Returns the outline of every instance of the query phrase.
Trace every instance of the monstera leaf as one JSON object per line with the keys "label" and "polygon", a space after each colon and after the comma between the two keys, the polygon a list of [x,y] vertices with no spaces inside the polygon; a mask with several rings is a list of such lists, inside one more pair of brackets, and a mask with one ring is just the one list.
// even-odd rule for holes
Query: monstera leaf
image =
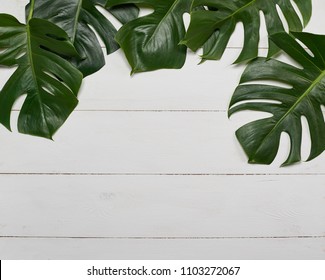
{"label": "monstera leaf", "polygon": [[183,22],[183,13],[189,12],[191,0],[109,0],[107,6],[112,7],[121,4],[140,4],[152,7],[154,11],[153,13],[132,21],[124,25],[118,32],[115,38],[123,50],[132,68],[132,73],[148,71],[164,68],[172,68],[176,69],[180,68],[184,65],[186,57],[186,47],[178,44],[185,35],[185,28]]}
{"label": "monstera leaf", "polygon": [[[298,63],[301,67],[297,67],[272,59],[267,60],[260,58],[250,64],[242,75],[241,81],[232,98],[230,105],[229,115],[242,110],[251,110],[271,113],[272,117],[262,119],[246,124],[236,132],[237,137],[249,158],[249,162],[254,163],[270,164],[274,159],[278,150],[281,133],[285,132],[289,135],[291,143],[290,153],[284,165],[292,164],[301,160],[301,152],[302,133],[301,116],[306,117],[309,126],[311,141],[311,150],[308,160],[315,158],[325,150],[325,125],[321,105],[325,105],[325,36],[302,33],[294,33],[290,35],[282,33],[271,36],[272,41]],[[291,88],[255,83],[259,80],[271,80],[289,84]],[[307,46],[312,53],[307,52],[302,46]],[[253,84],[242,84],[253,81]]]}
{"label": "monstera leaf", "polygon": [[[268,33],[272,34],[285,31],[277,10],[277,6],[280,8],[286,19],[290,31],[301,31],[303,27],[301,22],[290,0],[194,0],[192,9],[201,6],[207,6],[209,9],[201,10],[193,10],[191,13],[191,22],[187,33],[182,43],[186,45],[194,51],[203,46],[203,60],[213,59],[217,60],[221,58],[237,23],[242,21],[244,28],[244,43],[242,51],[236,62],[238,63],[256,58],[258,50],[260,19],[259,11],[264,13]],[[298,6],[303,18],[303,24],[306,25],[310,19],[312,9],[311,0],[291,0]],[[278,49],[271,40],[269,43],[269,51],[268,56],[270,57],[276,53]]]}
{"label": "monstera leaf", "polygon": [[18,129],[21,133],[50,138],[65,121],[76,106],[78,102],[76,97],[82,80],[82,74],[69,62],[63,58],[77,57],[78,55],[68,36],[63,30],[52,23],[41,19],[29,19],[26,25],[20,23],[17,19],[10,15],[4,14],[0,14],[0,65],[7,66],[19,66],[2,89],[0,95],[0,122],[10,130],[10,114],[14,103],[21,95],[27,95],[19,115],[18,122]]}
{"label": "monstera leaf", "polygon": [[[33,14],[33,18],[39,18],[48,20],[65,30],[71,39],[82,59],[72,61],[80,71],[86,76],[92,74],[102,68],[105,64],[105,59],[99,42],[94,32],[91,27],[95,30],[104,43],[108,55],[119,48],[118,44],[115,42],[114,37],[117,31],[111,23],[95,6],[105,7],[106,0],[57,0],[53,1],[45,0],[35,0],[35,4]],[[122,5],[110,10],[110,13],[116,17],[120,22],[125,23],[138,17],[138,8],[133,5]],[[27,15],[29,12],[29,4],[27,7]]]}

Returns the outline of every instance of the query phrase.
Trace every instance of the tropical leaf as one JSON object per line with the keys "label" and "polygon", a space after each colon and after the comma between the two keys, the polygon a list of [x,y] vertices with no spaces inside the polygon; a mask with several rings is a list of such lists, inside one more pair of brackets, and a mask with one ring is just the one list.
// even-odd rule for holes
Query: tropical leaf
{"label": "tropical leaf", "polygon": [[26,25],[20,23],[17,19],[10,15],[0,13],[0,65],[9,66],[19,66],[2,89],[0,95],[0,123],[10,130],[10,117],[13,104],[21,95],[27,95],[20,112],[18,120],[18,128],[19,132],[51,139],[53,135],[64,122],[77,105],[78,101],[76,97],[82,80],[82,74],[69,62],[62,57],[77,57],[78,55],[68,36],[63,30],[52,23],[41,19],[30,19]]}
{"label": "tropical leaf", "polygon": [[[219,60],[222,56],[237,23],[242,21],[244,28],[244,44],[241,52],[236,62],[237,63],[250,60],[256,58],[258,51],[260,20],[260,10],[264,13],[268,35],[284,31],[284,27],[277,10],[277,6],[280,8],[289,26],[289,31],[302,31],[303,25],[307,24],[311,16],[312,8],[311,0],[292,0],[298,7],[303,18],[303,23],[302,23],[293,6],[290,0],[230,0],[226,1],[222,0],[194,0],[192,7],[190,26],[182,43],[186,45],[194,51],[203,46],[203,51],[202,60]],[[269,48],[268,57],[273,56],[279,50],[273,42],[269,40]],[[200,10],[193,10],[200,6],[206,6],[210,9]]]}
{"label": "tropical leaf", "polygon": [[176,69],[180,68],[184,65],[186,57],[186,47],[178,44],[185,35],[185,29],[183,21],[183,14],[190,11],[191,0],[109,0],[107,6],[112,7],[121,4],[138,4],[148,6],[154,9],[153,13],[139,18],[124,25],[118,32],[115,38],[123,50],[132,68],[132,73],[148,71],[164,68],[169,68]]}
{"label": "tropical leaf", "polygon": [[[280,33],[271,36],[271,40],[301,66],[300,68],[272,59],[267,60],[260,58],[250,64],[244,72],[239,85],[232,98],[230,105],[229,116],[238,111],[249,110],[271,113],[272,117],[261,119],[247,124],[240,128],[236,133],[238,139],[249,158],[250,163],[270,164],[274,159],[278,150],[281,133],[286,133],[290,136],[291,146],[290,153],[284,165],[292,164],[301,160],[301,152],[302,132],[301,117],[305,116],[308,122],[311,140],[311,148],[308,160],[315,158],[323,152],[325,147],[325,125],[321,105],[325,105],[325,36],[306,33],[294,33],[290,36],[286,33]],[[259,80],[268,80],[281,82],[290,85],[290,88],[255,83]],[[312,54],[302,47],[307,45]]]}
{"label": "tropical leaf", "polygon": [[[104,43],[108,54],[116,51],[119,47],[114,38],[117,31],[110,21],[95,7],[98,6],[105,7],[106,0],[57,0],[53,1],[43,0],[35,0],[35,4],[33,14],[33,18],[39,18],[48,20],[65,30],[71,39],[82,59],[72,61],[80,71],[86,76],[93,74],[105,65],[105,60],[100,43],[97,38],[95,32],[96,32]],[[138,17],[138,8],[133,5],[122,5],[108,11],[117,18],[121,23],[125,23]],[[26,9],[29,14],[29,4]]]}

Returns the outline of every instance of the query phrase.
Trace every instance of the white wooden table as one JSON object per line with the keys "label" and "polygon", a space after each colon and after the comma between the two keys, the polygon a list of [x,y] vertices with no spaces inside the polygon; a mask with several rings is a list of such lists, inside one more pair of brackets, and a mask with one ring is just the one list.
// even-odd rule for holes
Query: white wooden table
{"label": "white wooden table", "polygon": [[[249,113],[239,114],[228,120],[226,110],[244,67],[231,65],[239,53],[242,42],[242,27],[239,25],[221,62],[208,62],[198,66],[198,57],[191,53],[183,70],[164,70],[129,76],[130,70],[122,53],[118,52],[108,57],[106,68],[85,80],[80,97],[80,105],[56,136],[54,142],[9,132],[0,127],[0,259],[253,259],[325,259],[325,153],[314,161],[285,168],[278,167],[287,156],[289,141],[283,136],[278,157],[271,166],[248,165],[244,154],[234,136],[236,128],[260,115]],[[314,17],[306,30],[315,33],[325,33],[324,21],[325,1],[314,0]],[[16,15],[20,20],[24,20],[24,6],[27,0],[2,1],[1,11]],[[307,157],[310,142],[307,131],[304,136],[304,157]],[[12,71],[1,69],[0,83],[1,87]],[[263,34],[259,52],[265,53],[267,37]],[[19,103],[13,115],[13,123],[18,115]]]}

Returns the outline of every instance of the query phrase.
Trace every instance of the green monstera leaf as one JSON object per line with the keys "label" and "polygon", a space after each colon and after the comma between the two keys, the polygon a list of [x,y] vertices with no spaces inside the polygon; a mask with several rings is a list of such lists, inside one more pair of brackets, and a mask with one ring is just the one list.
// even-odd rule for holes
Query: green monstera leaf
{"label": "green monstera leaf", "polygon": [[[260,22],[260,11],[264,12],[267,30],[270,35],[284,31],[284,27],[277,10],[277,6],[280,8],[289,26],[289,31],[301,31],[303,26],[307,24],[311,16],[312,8],[311,0],[292,0],[298,7],[303,18],[303,25],[301,22],[290,0],[193,0],[192,9],[202,6],[206,6],[210,8],[203,10],[192,10],[191,15],[191,22],[187,33],[182,43],[186,45],[194,51],[203,46],[203,51],[202,60],[219,60],[223,54],[237,23],[242,21],[244,28],[244,44],[241,53],[236,61],[237,63],[250,60],[257,57],[258,51]],[[269,40],[269,50],[268,57],[270,57],[279,51],[274,43]]]}
{"label": "green monstera leaf", "polygon": [[[301,152],[302,132],[301,117],[305,116],[308,122],[311,140],[311,148],[308,160],[315,158],[323,152],[325,147],[325,125],[321,106],[325,104],[325,36],[305,33],[294,33],[290,36],[286,33],[280,33],[271,36],[272,41],[298,63],[302,67],[297,67],[272,59],[259,58],[251,63],[244,72],[241,79],[241,83],[236,90],[230,104],[229,116],[238,111],[249,110],[266,112],[273,115],[270,117],[254,121],[243,126],[236,133],[238,139],[249,158],[250,163],[270,164],[274,159],[278,150],[281,133],[286,133],[290,136],[291,146],[290,153],[284,165],[292,164],[301,160]],[[267,80],[276,81],[288,84],[291,88],[257,83],[260,80]],[[311,54],[301,46],[307,46]]]}
{"label": "green monstera leaf", "polygon": [[123,50],[132,68],[132,73],[148,71],[164,68],[179,69],[184,65],[186,57],[186,47],[178,44],[185,35],[185,29],[183,21],[183,14],[190,11],[191,0],[109,0],[107,6],[113,7],[120,4],[129,4],[133,3],[148,6],[154,9],[153,13],[139,18],[124,25],[118,32],[115,38]]}
{"label": "green monstera leaf", "polygon": [[[65,30],[71,39],[82,59],[72,61],[80,71],[86,76],[93,74],[102,68],[105,64],[105,59],[99,42],[94,31],[96,31],[99,36],[104,43],[108,54],[116,51],[119,47],[114,38],[117,31],[110,21],[96,8],[96,6],[105,7],[106,0],[57,0],[53,1],[43,0],[35,0],[33,15],[34,18],[39,18],[48,20]],[[125,23],[138,17],[138,8],[133,5],[122,5],[108,11],[122,23]],[[30,4],[26,9],[28,15]]]}
{"label": "green monstera leaf", "polygon": [[82,78],[82,74],[69,62],[63,58],[77,57],[78,55],[68,36],[63,30],[52,23],[41,19],[32,19],[28,20],[26,25],[21,23],[11,15],[4,14],[0,14],[0,65],[5,66],[18,66],[16,70],[2,89],[0,95],[0,123],[10,130],[10,117],[12,108],[14,103],[20,96],[27,95],[20,112],[18,120],[18,128],[19,132],[51,139],[53,135],[57,130],[65,121],[78,103],[77,94],[81,84]]}

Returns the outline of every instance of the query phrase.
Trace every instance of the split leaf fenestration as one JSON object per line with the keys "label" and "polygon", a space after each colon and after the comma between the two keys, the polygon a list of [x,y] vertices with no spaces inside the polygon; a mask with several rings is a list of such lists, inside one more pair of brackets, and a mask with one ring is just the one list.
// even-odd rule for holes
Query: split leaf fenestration
{"label": "split leaf fenestration", "polygon": [[154,9],[154,12],[150,14],[131,21],[123,26],[118,32],[115,38],[123,50],[132,68],[132,73],[148,71],[164,68],[179,69],[184,65],[186,58],[186,47],[178,44],[185,35],[185,27],[183,21],[183,14],[189,11],[192,0],[109,0],[107,6],[112,7],[122,4],[138,4],[148,6]]}
{"label": "split leaf fenestration", "polygon": [[[48,20],[65,30],[71,39],[82,59],[72,61],[80,71],[86,76],[93,74],[105,65],[105,60],[100,43],[97,38],[95,32],[96,32],[104,43],[108,54],[116,51],[119,47],[114,38],[117,31],[110,21],[95,7],[98,6],[105,8],[106,0],[57,0],[53,1],[43,0],[35,0],[35,4],[33,14],[33,18],[39,18]],[[123,24],[138,17],[138,8],[133,5],[122,5],[108,11]],[[29,14],[29,4],[26,9]]]}
{"label": "split leaf fenestration", "polygon": [[[228,44],[229,39],[233,33],[237,23],[242,22],[244,29],[244,44],[241,52],[235,63],[238,63],[256,58],[258,51],[258,46],[260,35],[260,10],[264,13],[267,31],[269,35],[284,31],[284,27],[276,7],[280,8],[287,22],[290,32],[302,31],[303,25],[307,24],[311,16],[312,8],[311,0],[293,0],[300,12],[303,18],[303,24],[301,21],[290,0],[234,0],[230,1],[220,0],[194,0],[192,7],[190,25],[186,35],[182,43],[186,45],[194,51],[203,47],[203,51],[202,60],[219,60],[222,56]],[[279,50],[273,42],[269,40],[269,48],[268,57],[273,56]],[[206,10],[193,10],[197,7],[203,6],[208,7]]]}
{"label": "split leaf fenestration", "polygon": [[53,135],[57,130],[65,121],[74,109],[78,103],[77,94],[81,84],[82,78],[82,73],[75,68],[72,64],[63,58],[78,57],[78,54],[66,33],[60,28],[48,21],[41,19],[28,19],[27,25],[20,23],[17,19],[10,15],[4,14],[0,14],[0,65],[9,67],[18,66],[16,70],[4,86],[0,94],[0,123],[10,130],[10,118],[13,104],[20,96],[27,95],[19,113],[18,122],[18,128],[19,132],[51,139]]}
{"label": "split leaf fenestration", "polygon": [[[311,141],[311,148],[308,160],[314,159],[324,151],[325,145],[325,125],[321,106],[325,104],[325,36],[306,33],[294,33],[290,36],[286,33],[280,33],[271,36],[271,40],[289,56],[299,64],[301,68],[272,59],[259,58],[248,65],[241,78],[240,84],[233,95],[230,105],[229,116],[238,111],[249,110],[271,113],[272,117],[257,120],[247,124],[237,130],[236,135],[238,139],[249,158],[250,163],[270,164],[274,159],[278,151],[281,133],[289,134],[291,146],[289,155],[283,166],[301,161],[302,128],[301,119],[304,115],[307,120],[309,128]],[[280,82],[290,85],[290,88],[258,83],[259,80],[267,80]],[[302,47],[306,45],[312,54]]]}

